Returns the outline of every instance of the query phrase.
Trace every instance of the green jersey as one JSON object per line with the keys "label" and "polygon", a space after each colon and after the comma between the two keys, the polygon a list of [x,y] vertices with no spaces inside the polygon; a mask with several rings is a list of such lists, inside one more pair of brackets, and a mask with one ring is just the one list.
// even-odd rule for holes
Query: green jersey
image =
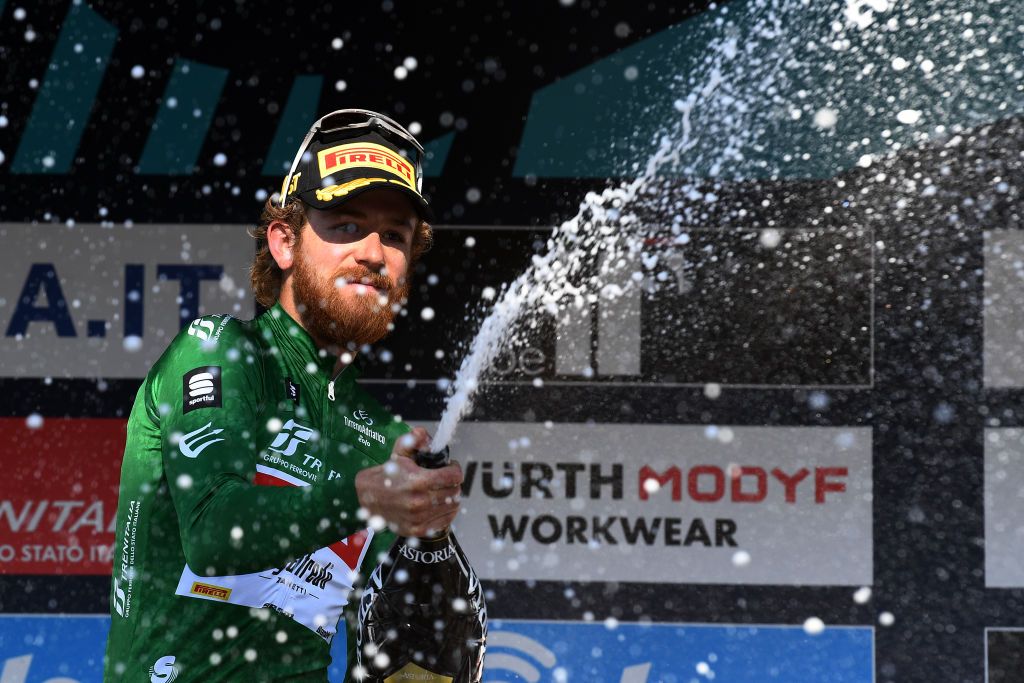
{"label": "green jersey", "polygon": [[354,665],[354,608],[345,611],[358,578],[369,574],[395,538],[387,529],[375,532],[360,515],[354,480],[359,470],[387,461],[397,438],[411,429],[384,409],[356,383],[357,368],[350,364],[336,377],[332,377],[336,359],[318,350],[311,338],[278,304],[250,322],[213,314],[194,321],[178,335],[150,371],[136,397],[129,421],[120,483],[111,596],[111,626],[105,661],[106,681],[232,681],[325,680],[333,638],[347,638],[348,670]]}

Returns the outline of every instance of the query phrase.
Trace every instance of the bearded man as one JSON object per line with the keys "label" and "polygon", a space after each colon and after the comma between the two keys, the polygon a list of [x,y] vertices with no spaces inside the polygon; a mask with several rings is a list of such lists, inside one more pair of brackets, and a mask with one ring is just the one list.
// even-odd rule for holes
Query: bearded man
{"label": "bearded man", "polygon": [[269,199],[256,231],[257,252],[251,272],[254,295],[267,310],[250,322],[215,314],[196,319],[175,338],[140,386],[129,420],[119,496],[111,596],[112,621],[105,661],[105,681],[326,681],[332,640],[347,637],[347,680],[355,663],[351,594],[360,577],[369,574],[398,534],[419,537],[448,526],[457,514],[462,472],[456,464],[433,470],[419,468],[408,456],[429,446],[429,435],[391,415],[356,383],[358,352],[387,334],[408,293],[410,268],[429,245],[431,210],[421,194],[423,148],[407,130],[383,115],[364,110],[339,110],[317,120],[300,146],[276,204]]}

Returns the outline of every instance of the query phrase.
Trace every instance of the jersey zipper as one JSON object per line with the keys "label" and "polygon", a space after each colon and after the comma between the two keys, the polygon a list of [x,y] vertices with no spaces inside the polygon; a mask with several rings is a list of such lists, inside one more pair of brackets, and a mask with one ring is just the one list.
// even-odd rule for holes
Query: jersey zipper
{"label": "jersey zipper", "polygon": [[335,401],[336,398],[335,393],[335,383],[337,379],[344,371],[347,366],[345,366],[336,373],[332,379],[328,382],[327,387],[327,394],[330,401]]}

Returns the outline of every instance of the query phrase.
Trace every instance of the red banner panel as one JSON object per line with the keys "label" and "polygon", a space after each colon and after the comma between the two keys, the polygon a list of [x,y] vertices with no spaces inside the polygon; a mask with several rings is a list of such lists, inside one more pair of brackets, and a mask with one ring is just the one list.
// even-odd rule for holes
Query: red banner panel
{"label": "red banner panel", "polygon": [[51,574],[110,575],[121,460],[124,448],[126,419],[65,419],[32,417],[28,418],[0,418],[1,450],[5,473],[0,482],[0,574]]}

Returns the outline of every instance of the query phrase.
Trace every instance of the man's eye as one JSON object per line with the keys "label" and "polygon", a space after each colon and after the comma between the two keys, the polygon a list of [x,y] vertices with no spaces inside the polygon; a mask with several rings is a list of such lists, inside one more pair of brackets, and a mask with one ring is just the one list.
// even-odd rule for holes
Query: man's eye
{"label": "man's eye", "polygon": [[402,232],[398,231],[388,231],[386,234],[386,238],[392,241],[404,243],[405,241],[405,236]]}
{"label": "man's eye", "polygon": [[345,223],[335,226],[335,229],[340,232],[346,234],[355,234],[359,232],[359,227],[357,223],[348,222],[350,223]]}

